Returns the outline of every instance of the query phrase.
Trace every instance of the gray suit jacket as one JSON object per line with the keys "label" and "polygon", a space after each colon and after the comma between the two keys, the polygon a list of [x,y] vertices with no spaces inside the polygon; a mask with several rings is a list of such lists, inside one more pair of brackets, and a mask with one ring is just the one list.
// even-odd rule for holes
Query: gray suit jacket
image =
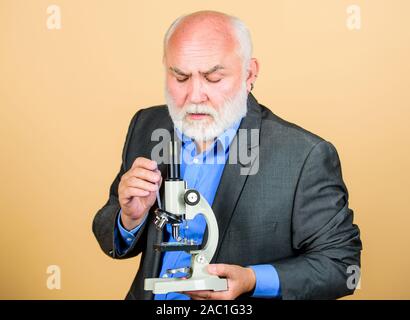
{"label": "gray suit jacket", "polygon": [[[212,207],[219,225],[219,243],[212,262],[246,266],[258,264],[272,264],[278,272],[283,299],[332,299],[351,294],[354,290],[348,288],[348,267],[352,265],[360,266],[361,244],[358,227],[353,224],[353,212],[348,207],[348,193],[342,178],[340,163],[336,150],[330,143],[311,133],[274,115],[270,110],[259,104],[253,96],[249,94],[247,114],[239,129],[260,129],[259,154],[259,171],[254,175],[240,175],[243,164],[226,164]],[[157,142],[150,140],[153,129],[164,128],[172,132],[173,125],[165,105],[139,110],[130,123],[123,151],[121,168],[110,188],[109,200],[97,213],[93,222],[93,231],[103,251],[112,258],[123,259],[142,254],[140,267],[127,296],[128,299],[152,299],[152,293],[143,289],[144,278],[158,277],[160,269],[160,254],[153,250],[153,244],[161,241],[162,233],[157,231],[153,223],[153,208],[131,247],[122,255],[117,254],[114,236],[116,221],[120,208],[118,200],[118,186],[121,176],[130,169],[136,157],[140,156],[150,158],[152,149]],[[159,165],[164,178],[166,174],[166,165]],[[248,138],[249,149],[254,147]]]}

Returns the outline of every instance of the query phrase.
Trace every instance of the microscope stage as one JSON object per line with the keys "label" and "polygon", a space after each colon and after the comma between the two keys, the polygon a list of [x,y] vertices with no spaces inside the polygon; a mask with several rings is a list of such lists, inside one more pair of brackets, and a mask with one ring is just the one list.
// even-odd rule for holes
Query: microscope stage
{"label": "microscope stage", "polygon": [[163,252],[168,251],[194,251],[199,250],[201,249],[201,245],[195,244],[191,244],[176,242],[162,242],[164,243],[154,245],[154,249],[157,251]]}

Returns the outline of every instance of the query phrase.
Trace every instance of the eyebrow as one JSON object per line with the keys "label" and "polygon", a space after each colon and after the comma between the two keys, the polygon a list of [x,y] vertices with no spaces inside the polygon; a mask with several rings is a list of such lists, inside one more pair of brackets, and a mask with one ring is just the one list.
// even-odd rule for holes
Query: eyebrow
{"label": "eyebrow", "polygon": [[221,69],[225,69],[224,68],[223,66],[218,64],[219,65],[217,65],[213,67],[209,70],[205,72],[201,73],[203,72],[200,73],[205,76],[206,76],[212,73]]}
{"label": "eyebrow", "polygon": [[186,76],[187,77],[191,75],[189,74],[187,74],[182,71],[179,69],[175,67],[169,67],[169,71],[170,70],[175,73],[182,76]]}
{"label": "eyebrow", "polygon": [[[224,69],[224,67],[223,66],[218,64],[207,71],[205,72],[200,72],[203,76],[207,76],[219,70]],[[192,74],[187,74],[176,67],[169,67],[169,71],[170,70],[175,73],[182,76],[188,77]]]}

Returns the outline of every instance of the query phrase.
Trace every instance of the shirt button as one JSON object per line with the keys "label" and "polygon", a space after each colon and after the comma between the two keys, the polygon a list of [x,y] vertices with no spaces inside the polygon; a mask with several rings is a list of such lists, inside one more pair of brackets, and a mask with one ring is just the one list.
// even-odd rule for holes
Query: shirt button
{"label": "shirt button", "polygon": [[198,164],[199,161],[198,158],[194,158],[193,161],[193,163]]}
{"label": "shirt button", "polygon": [[134,239],[130,238],[125,239],[129,242],[130,242]]}

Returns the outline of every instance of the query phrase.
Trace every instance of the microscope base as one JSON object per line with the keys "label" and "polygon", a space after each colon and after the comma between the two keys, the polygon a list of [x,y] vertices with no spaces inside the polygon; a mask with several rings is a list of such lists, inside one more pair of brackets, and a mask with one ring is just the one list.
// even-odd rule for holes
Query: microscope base
{"label": "microscope base", "polygon": [[165,294],[171,292],[194,291],[201,290],[205,290],[222,291],[227,290],[227,279],[222,279],[216,276],[208,276],[210,277],[184,279],[180,278],[151,278],[145,279],[144,286],[144,290],[153,291],[154,294]]}

